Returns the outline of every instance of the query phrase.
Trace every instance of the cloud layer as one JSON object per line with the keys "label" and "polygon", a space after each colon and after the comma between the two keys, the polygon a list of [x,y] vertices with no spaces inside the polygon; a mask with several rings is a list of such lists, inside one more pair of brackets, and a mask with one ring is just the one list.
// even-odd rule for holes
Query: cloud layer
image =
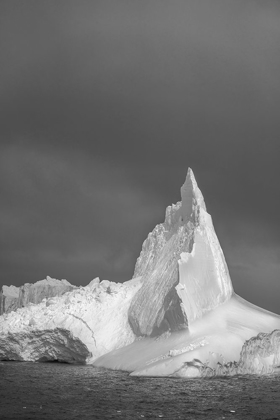
{"label": "cloud layer", "polygon": [[192,167],[209,209],[228,261],[234,284],[239,294],[280,313],[276,296],[279,291],[279,222],[280,206],[277,188],[279,178],[280,84],[280,2],[255,0],[149,1],[33,1],[23,3],[10,0],[0,2],[0,53],[1,57],[0,108],[2,119],[0,129],[1,176],[0,181],[1,205],[1,284],[18,284],[43,278],[47,274],[84,284],[96,275],[119,280],[129,279],[142,242],[154,225],[163,220],[165,207],[179,199],[179,189],[184,180],[188,166]]}

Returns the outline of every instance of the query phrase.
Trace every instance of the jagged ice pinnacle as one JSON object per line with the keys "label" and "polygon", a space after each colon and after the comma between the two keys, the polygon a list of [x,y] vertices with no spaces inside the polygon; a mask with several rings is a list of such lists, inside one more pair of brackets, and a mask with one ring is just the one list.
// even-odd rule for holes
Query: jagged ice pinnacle
{"label": "jagged ice pinnacle", "polygon": [[182,201],[167,208],[164,224],[157,225],[144,242],[140,256],[137,261],[135,271],[135,276],[141,275],[143,284],[141,288],[134,297],[128,313],[130,325],[136,335],[157,335],[167,330],[174,331],[187,327],[195,319],[199,318],[204,313],[229,299],[233,290],[226,263],[212,224],[211,217],[207,212],[202,194],[197,185],[193,172],[189,168],[185,182],[181,189],[181,195]]}

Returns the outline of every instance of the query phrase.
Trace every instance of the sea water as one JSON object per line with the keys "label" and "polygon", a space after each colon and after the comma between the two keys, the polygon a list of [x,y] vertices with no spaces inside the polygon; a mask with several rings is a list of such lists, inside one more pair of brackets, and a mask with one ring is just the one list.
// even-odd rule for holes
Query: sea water
{"label": "sea water", "polygon": [[256,377],[252,376],[206,379],[187,379],[131,377],[125,372],[99,369],[89,366],[52,363],[0,362],[0,419],[50,419],[54,420],[89,419],[189,419],[238,419],[242,420],[251,419],[271,420],[280,418],[280,376]]}

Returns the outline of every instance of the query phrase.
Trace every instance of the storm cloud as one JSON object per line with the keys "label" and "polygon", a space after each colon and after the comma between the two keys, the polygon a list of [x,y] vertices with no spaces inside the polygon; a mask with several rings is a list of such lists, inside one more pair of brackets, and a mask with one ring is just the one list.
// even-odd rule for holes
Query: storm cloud
{"label": "storm cloud", "polygon": [[0,52],[1,56],[0,95],[1,122],[0,126],[1,258],[1,283],[17,285],[38,280],[48,275],[66,279],[77,284],[86,284],[95,276],[123,282],[130,278],[143,241],[155,224],[163,220],[166,206],[180,199],[179,192],[189,166],[193,169],[226,256],[234,286],[237,292],[251,301],[279,313],[280,255],[279,223],[280,219],[279,183],[280,81],[280,2],[251,0],[128,1],[18,1],[10,0],[0,2]]}

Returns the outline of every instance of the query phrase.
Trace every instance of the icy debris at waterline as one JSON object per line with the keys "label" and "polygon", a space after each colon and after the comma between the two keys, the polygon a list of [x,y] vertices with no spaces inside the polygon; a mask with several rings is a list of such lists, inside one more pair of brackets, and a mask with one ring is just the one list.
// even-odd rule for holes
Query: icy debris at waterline
{"label": "icy debris at waterline", "polygon": [[22,307],[26,306],[30,303],[37,304],[41,302],[45,298],[53,297],[62,295],[67,292],[72,290],[77,287],[72,285],[65,279],[61,280],[55,279],[48,276],[47,275],[46,279],[38,281],[34,284],[26,283],[21,287],[9,286],[3,286],[0,292],[0,316],[4,313],[8,313]]}
{"label": "icy debris at waterline", "polygon": [[248,374],[255,374],[259,375],[275,373],[280,373],[280,330],[275,330],[270,333],[261,333],[245,342],[242,349],[239,362],[218,362],[215,368],[211,368],[207,363],[202,363],[198,360],[190,362],[186,362],[184,366],[179,369],[173,376],[177,376],[181,377],[188,376],[192,373],[192,377],[198,376],[201,377],[224,376],[228,376]]}
{"label": "icy debris at waterline", "polygon": [[[165,222],[157,225],[144,243],[135,268],[134,279],[121,284],[96,279],[86,287],[68,292],[62,296],[44,300],[39,304],[26,307],[0,317],[0,359],[11,360],[46,360],[75,361],[80,356],[87,363],[110,368],[127,370],[138,376],[178,376],[182,377],[205,376],[206,372],[222,372],[239,359],[244,342],[261,333],[269,333],[280,328],[280,317],[249,303],[234,293],[225,259],[201,193],[197,186],[193,173],[189,169],[185,183],[181,189],[182,201],[167,208]],[[261,356],[268,365],[263,372],[276,371],[278,341],[274,340],[275,345],[264,352],[270,356]],[[255,353],[249,351],[241,366],[245,373],[248,365],[251,373],[258,373],[261,365],[255,362]],[[266,350],[268,345],[267,336],[258,337]],[[80,355],[78,348],[81,342],[87,350]],[[68,351],[71,347],[71,358]]]}

